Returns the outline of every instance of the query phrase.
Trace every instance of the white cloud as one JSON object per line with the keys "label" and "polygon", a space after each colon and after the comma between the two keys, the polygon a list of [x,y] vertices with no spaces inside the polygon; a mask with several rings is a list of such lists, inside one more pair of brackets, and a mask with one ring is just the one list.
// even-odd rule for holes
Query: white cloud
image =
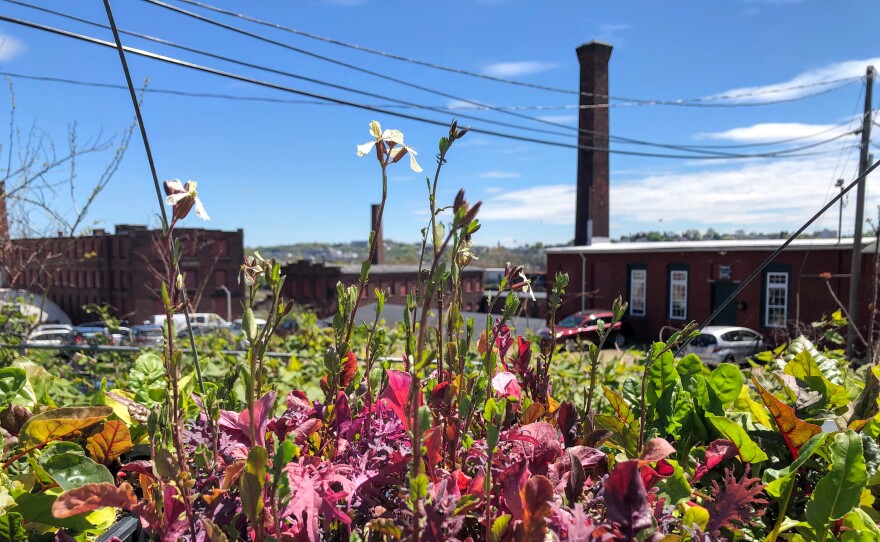
{"label": "white cloud", "polygon": [[521,174],[517,172],[512,172],[500,171],[494,170],[496,171],[489,171],[481,173],[477,175],[478,178],[491,179],[506,179],[517,178],[521,177]]}
{"label": "white cloud", "polygon": [[483,69],[483,74],[496,77],[514,77],[537,74],[556,68],[559,64],[539,61],[518,61],[516,62],[506,62],[491,64],[487,66]]}
{"label": "white cloud", "polygon": [[447,109],[487,109],[483,106],[475,105],[475,103],[485,103],[478,100],[474,100],[471,102],[464,100],[456,99],[452,99],[447,104]]}
{"label": "white cloud", "polygon": [[25,47],[23,43],[17,39],[7,34],[0,33],[0,61],[10,61],[25,51]]}
{"label": "white cloud", "polygon": [[619,33],[630,28],[631,24],[610,23],[606,23],[599,26],[597,36],[596,34],[596,39],[600,41],[611,42],[617,42],[617,46],[620,44]]}
{"label": "white cloud", "polygon": [[[750,161],[744,164],[702,167],[695,171],[642,175],[626,181],[612,181],[610,194],[612,229],[618,232],[639,230],[661,222],[702,229],[709,227],[724,231],[740,228],[753,231],[794,230],[821,208],[833,193],[831,186],[835,177],[851,178],[851,167],[841,174],[836,154],[821,157],[770,161]],[[562,225],[574,223],[576,186],[571,184],[552,184],[499,193],[484,200],[480,215],[481,220],[505,220]],[[865,208],[872,208],[880,202],[880,191],[870,189]],[[836,226],[836,206],[824,219],[827,225],[832,215]],[[850,204],[846,211],[848,215],[854,206]],[[848,163],[854,164],[854,153]]]}
{"label": "white cloud", "polygon": [[828,124],[778,123],[761,123],[750,126],[736,128],[721,132],[706,133],[698,134],[698,138],[703,138],[732,141],[745,143],[762,142],[795,138],[803,138],[803,140],[820,139],[827,139],[843,132],[846,128]]}
{"label": "white cloud", "polygon": [[578,115],[548,115],[544,116],[539,116],[535,118],[545,121],[559,124],[563,124],[576,123],[578,119]]}
{"label": "white cloud", "polygon": [[552,224],[571,224],[574,220],[574,205],[575,187],[573,183],[569,185],[562,184],[538,186],[525,189],[501,193],[484,201],[479,214],[480,220],[501,220],[536,221]]}
{"label": "white cloud", "polygon": [[703,226],[740,226],[757,230],[768,229],[780,226],[790,230],[799,226],[825,203],[832,178],[840,173],[837,169],[837,156],[829,156],[815,158],[752,162],[739,167],[713,168],[679,174],[650,175],[633,181],[617,184],[612,183],[611,202],[613,220],[623,223],[654,223],[665,218],[680,220]]}
{"label": "white cloud", "polygon": [[[828,65],[803,72],[784,82],[767,85],[735,88],[711,97],[726,96],[742,96],[730,99],[735,102],[759,103],[774,100],[794,98],[813,93],[828,86],[809,86],[825,81],[864,76],[867,65],[877,65],[880,61],[880,57],[866,59],[846,61]],[[788,88],[805,86],[808,88]]]}

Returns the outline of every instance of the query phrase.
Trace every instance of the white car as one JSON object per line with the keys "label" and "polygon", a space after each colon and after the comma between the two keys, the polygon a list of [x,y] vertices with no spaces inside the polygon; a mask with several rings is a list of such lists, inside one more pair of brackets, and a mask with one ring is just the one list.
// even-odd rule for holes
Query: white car
{"label": "white car", "polygon": [[747,328],[731,326],[706,326],[700,334],[689,342],[685,349],[685,353],[694,353],[707,365],[715,366],[723,362],[736,364],[765,350],[769,347],[763,336],[756,332]]}
{"label": "white car", "polygon": [[65,329],[38,329],[34,331],[28,336],[27,343],[32,345],[59,346],[70,344],[73,338],[73,333],[72,329]]}

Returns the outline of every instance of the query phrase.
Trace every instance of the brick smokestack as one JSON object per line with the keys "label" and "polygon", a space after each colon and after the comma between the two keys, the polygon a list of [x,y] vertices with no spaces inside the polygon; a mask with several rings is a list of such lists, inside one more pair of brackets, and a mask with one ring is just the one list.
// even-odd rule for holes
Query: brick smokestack
{"label": "brick smokestack", "polygon": [[582,147],[609,149],[609,108],[600,106],[608,104],[609,85],[608,78],[608,65],[612,50],[610,45],[594,41],[580,46],[576,50],[580,65],[580,100],[578,145],[583,148],[578,149],[575,231],[575,246],[591,244],[593,238],[609,238],[609,155],[607,150],[588,150]]}
{"label": "brick smokestack", "polygon": [[5,249],[10,238],[8,221],[6,196],[5,187],[5,181],[0,181],[0,254],[2,254]]}
{"label": "brick smokestack", "polygon": [[[376,233],[376,251],[371,260],[371,264],[376,265],[384,264],[384,244],[381,224]],[[379,215],[380,205],[374,203],[371,207],[371,228],[375,228]]]}

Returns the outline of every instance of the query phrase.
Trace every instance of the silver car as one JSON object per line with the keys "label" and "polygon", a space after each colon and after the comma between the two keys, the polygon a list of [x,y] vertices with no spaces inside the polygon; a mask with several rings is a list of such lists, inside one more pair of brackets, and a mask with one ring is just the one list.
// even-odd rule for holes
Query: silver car
{"label": "silver car", "polygon": [[763,336],[748,328],[729,326],[706,326],[700,334],[689,342],[684,352],[696,354],[706,365],[715,366],[723,362],[737,364],[767,349],[768,345]]}

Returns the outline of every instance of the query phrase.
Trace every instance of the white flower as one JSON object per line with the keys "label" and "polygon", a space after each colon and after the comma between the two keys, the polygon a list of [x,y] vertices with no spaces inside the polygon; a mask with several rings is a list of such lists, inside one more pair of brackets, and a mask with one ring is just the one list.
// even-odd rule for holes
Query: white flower
{"label": "white flower", "polygon": [[379,121],[372,121],[370,124],[370,133],[373,137],[373,140],[357,146],[357,156],[362,157],[371,152],[375,146],[381,160],[381,156],[386,155],[391,158],[391,162],[394,163],[402,159],[404,155],[409,154],[410,158],[410,167],[414,172],[419,173],[423,171],[415,159],[416,151],[404,144],[404,135],[398,130],[388,130],[382,131]]}
{"label": "white flower", "polygon": [[173,217],[176,221],[185,218],[193,207],[195,207],[197,216],[206,221],[210,219],[197,193],[197,183],[194,181],[188,181],[184,184],[178,179],[164,181],[164,189],[166,193],[166,204],[174,206]]}

